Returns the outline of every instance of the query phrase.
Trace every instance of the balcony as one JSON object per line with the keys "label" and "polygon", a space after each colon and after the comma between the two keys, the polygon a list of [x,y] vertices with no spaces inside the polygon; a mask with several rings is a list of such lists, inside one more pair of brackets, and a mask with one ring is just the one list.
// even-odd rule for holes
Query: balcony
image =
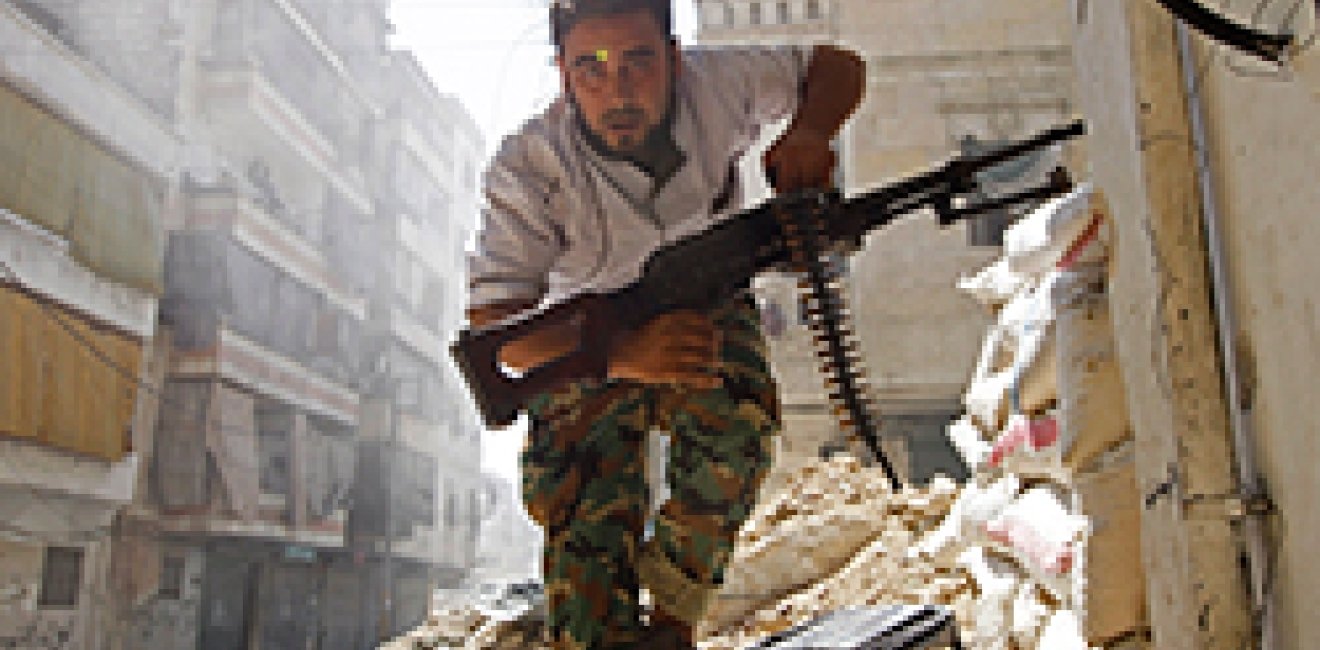
{"label": "balcony", "polygon": [[220,126],[233,158],[259,157],[273,161],[289,158],[287,151],[321,175],[361,213],[371,210],[358,160],[366,122],[374,109],[342,72],[342,64],[315,45],[285,3],[274,0],[253,2],[253,11],[246,15],[236,6],[224,8],[220,18],[212,57],[206,62],[201,102],[210,120]]}
{"label": "balcony", "polygon": [[295,405],[312,413],[348,425],[355,425],[359,416],[360,397],[348,387],[320,376],[309,368],[255,342],[222,323],[215,333],[214,343],[210,348],[178,351],[172,358],[171,376],[177,378],[221,378],[265,396]]}
{"label": "balcony", "polygon": [[447,345],[436,330],[434,323],[426,324],[407,308],[396,306],[390,310],[390,328],[393,335],[418,354],[433,363],[446,363],[448,359]]}
{"label": "balcony", "polygon": [[360,83],[369,81],[367,75],[375,73],[364,68],[373,53],[383,53],[387,50],[386,39],[388,32],[388,0],[372,0],[367,2],[329,3],[322,0],[279,0],[285,11],[292,16],[296,16],[307,37],[341,70]]}
{"label": "balcony", "polygon": [[174,536],[203,538],[214,537],[226,537],[257,540],[278,540],[282,542],[303,546],[330,549],[343,548],[345,541],[341,515],[332,525],[328,524],[297,528],[262,520],[248,521],[202,513],[171,512],[155,521],[160,531]]}
{"label": "balcony", "polygon": [[332,272],[332,268],[345,271],[341,264],[332,264],[325,253],[297,234],[249,198],[242,197],[233,191],[218,191],[194,195],[191,200],[187,223],[190,228],[224,234],[269,264],[325,297],[326,301],[359,320],[366,319],[366,300],[339,274]]}
{"label": "balcony", "polygon": [[210,119],[219,127],[232,152],[239,151],[270,160],[295,158],[295,164],[305,164],[328,181],[332,187],[363,212],[370,210],[370,203],[359,173],[344,165],[332,139],[320,128],[256,66],[210,67],[203,83],[203,102]]}
{"label": "balcony", "polygon": [[183,534],[244,536],[323,546],[341,546],[356,455],[355,428],[320,417],[288,401],[255,393],[226,379],[173,376],[165,383],[169,399],[161,407],[159,429],[163,435],[156,436],[151,476],[166,529]]}
{"label": "balcony", "polygon": [[[175,40],[182,31],[164,0],[142,0],[136,11],[108,13],[96,10],[93,3],[52,0],[13,0],[6,9],[15,13],[14,17],[45,37],[45,46],[77,61],[76,65],[94,74],[108,76],[117,90],[131,96],[162,120],[169,121],[175,117],[175,103],[180,67],[179,49]],[[34,52],[24,47],[10,47],[6,53],[21,57]],[[12,46],[18,43],[0,35],[0,41]]]}
{"label": "balcony", "polygon": [[131,454],[115,462],[66,453],[27,442],[0,438],[0,519],[4,522],[7,533],[22,537],[26,534],[40,537],[61,535],[92,536],[102,534],[111,524],[116,513],[133,499],[139,456]]}

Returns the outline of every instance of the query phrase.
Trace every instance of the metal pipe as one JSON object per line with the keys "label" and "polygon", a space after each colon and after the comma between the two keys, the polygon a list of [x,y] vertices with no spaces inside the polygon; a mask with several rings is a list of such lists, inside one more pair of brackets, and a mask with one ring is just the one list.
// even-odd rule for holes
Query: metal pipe
{"label": "metal pipe", "polygon": [[[1231,280],[1227,271],[1222,216],[1217,200],[1217,188],[1211,171],[1206,124],[1206,111],[1197,74],[1198,65],[1188,27],[1175,20],[1180,59],[1188,101],[1189,120],[1209,251],[1213,302],[1223,365],[1223,380],[1236,465],[1238,496],[1250,503],[1263,496],[1250,419],[1244,409],[1236,341],[1237,315],[1233,305]],[[1256,649],[1269,650],[1275,646],[1273,611],[1267,580],[1269,550],[1262,515],[1251,508],[1245,508],[1244,529],[1250,576],[1250,594]]]}
{"label": "metal pipe", "polygon": [[383,584],[382,641],[388,641],[395,633],[394,601],[395,597],[394,576],[394,501],[396,497],[394,487],[397,475],[401,469],[394,464],[399,457],[397,450],[400,434],[399,419],[401,415],[401,409],[399,404],[401,379],[395,376],[388,377],[390,388],[390,420],[389,439],[382,465],[386,469],[385,482],[386,499],[385,504],[385,553],[383,565]]}

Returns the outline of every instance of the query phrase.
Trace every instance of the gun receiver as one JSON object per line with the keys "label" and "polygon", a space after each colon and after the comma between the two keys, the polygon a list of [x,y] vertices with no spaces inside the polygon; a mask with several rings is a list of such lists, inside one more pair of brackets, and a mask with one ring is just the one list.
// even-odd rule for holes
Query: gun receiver
{"label": "gun receiver", "polygon": [[[904,215],[930,206],[943,226],[992,210],[1059,195],[1071,189],[1066,174],[1055,174],[1047,185],[973,205],[961,203],[977,188],[977,174],[1002,163],[1081,135],[1085,129],[1080,119],[981,155],[955,157],[932,169],[847,199],[831,192],[810,192],[776,198],[723,220],[711,228],[659,248],[649,258],[639,279],[611,293],[590,292],[490,325],[460,332],[450,349],[488,427],[501,428],[512,424],[534,396],[575,381],[607,379],[606,341],[618,332],[636,329],[657,315],[676,309],[707,309],[748,288],[757,273],[794,264],[782,225],[784,216],[809,211],[822,215],[822,238],[838,246],[856,250],[865,235]],[[576,350],[516,377],[500,368],[499,351],[505,345],[549,323],[578,322],[581,334]]]}

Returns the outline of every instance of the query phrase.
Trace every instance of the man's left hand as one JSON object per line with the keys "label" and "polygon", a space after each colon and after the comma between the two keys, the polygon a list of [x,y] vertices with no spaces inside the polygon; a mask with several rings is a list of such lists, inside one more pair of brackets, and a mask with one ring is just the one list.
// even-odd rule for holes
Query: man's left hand
{"label": "man's left hand", "polygon": [[833,188],[833,175],[837,162],[835,154],[831,148],[831,139],[828,135],[797,127],[790,127],[766,152],[763,160],[768,180],[777,193],[783,194],[807,190],[823,190]]}

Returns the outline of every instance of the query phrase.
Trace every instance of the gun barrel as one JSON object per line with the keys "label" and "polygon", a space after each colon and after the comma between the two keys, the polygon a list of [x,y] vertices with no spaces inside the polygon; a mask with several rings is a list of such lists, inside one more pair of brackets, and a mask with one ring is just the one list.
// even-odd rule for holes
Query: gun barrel
{"label": "gun barrel", "polygon": [[1031,137],[983,154],[966,158],[955,159],[955,163],[968,173],[977,173],[1038,150],[1084,134],[1085,125],[1083,120],[1077,119],[1069,123],[1049,128]]}
{"label": "gun barrel", "polygon": [[[1084,134],[1086,126],[1081,119],[1047,129],[1030,137],[978,155],[955,157],[931,169],[908,176],[846,199],[842,203],[840,213],[827,227],[830,236],[833,240],[850,242],[854,248],[859,246],[863,236],[899,217],[925,207],[935,207],[940,213],[942,226],[972,214],[952,209],[954,196],[965,194],[975,187],[975,178],[977,174],[1014,159]],[[1029,195],[1005,199],[1006,204],[1027,199]]]}

